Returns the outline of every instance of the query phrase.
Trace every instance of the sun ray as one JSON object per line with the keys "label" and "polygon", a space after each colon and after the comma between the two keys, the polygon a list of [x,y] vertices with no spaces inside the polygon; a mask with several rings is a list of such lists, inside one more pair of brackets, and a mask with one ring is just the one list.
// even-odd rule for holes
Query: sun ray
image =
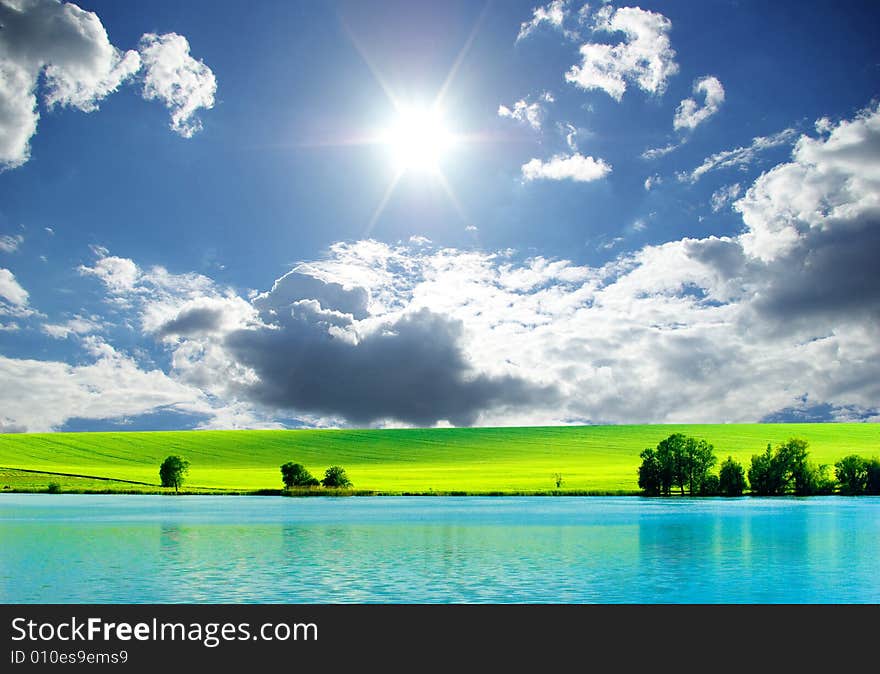
{"label": "sun ray", "polygon": [[375,225],[385,208],[403,174],[403,171],[396,171],[394,175],[389,183],[383,196],[370,219],[364,231],[362,238],[368,238],[372,232]]}
{"label": "sun ray", "polygon": [[431,105],[427,107],[409,104],[398,97],[344,18],[338,13],[338,18],[342,29],[393,107],[397,114],[396,125],[377,134],[365,134],[334,141],[319,141],[309,144],[316,147],[335,145],[387,145],[392,152],[394,163],[394,173],[364,231],[364,237],[369,236],[385,210],[404,174],[413,171],[431,176],[439,183],[457,213],[463,221],[467,220],[464,210],[440,165],[444,155],[451,147],[471,140],[471,136],[447,131],[442,118],[442,105],[452,84],[471,48],[485,19],[491,0],[487,0],[446,76]]}
{"label": "sun ray", "polygon": [[459,52],[435,99],[434,106],[439,107],[444,99],[448,90],[462,63],[469,52],[473,43],[486,16],[492,0],[487,0],[468,37],[465,43]]}

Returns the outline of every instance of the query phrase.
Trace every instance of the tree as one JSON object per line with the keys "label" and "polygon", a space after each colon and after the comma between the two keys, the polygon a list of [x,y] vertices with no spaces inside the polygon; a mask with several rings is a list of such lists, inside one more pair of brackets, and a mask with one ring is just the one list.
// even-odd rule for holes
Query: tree
{"label": "tree", "polygon": [[782,494],[785,486],[783,478],[779,470],[780,465],[776,458],[771,446],[768,442],[766,451],[759,455],[753,455],[748,473],[748,479],[753,494],[762,496]]}
{"label": "tree", "polygon": [[691,437],[687,437],[684,443],[682,469],[682,488],[686,483],[690,495],[697,493],[703,493],[710,487],[703,484],[709,479],[709,471],[714,465],[716,461],[713,446],[703,439],[698,439]]}
{"label": "tree", "polygon": [[288,489],[295,487],[308,487],[319,486],[320,482],[310,474],[310,473],[303,465],[298,463],[289,462],[282,465],[280,468],[284,485]]}
{"label": "tree", "polygon": [[798,438],[791,438],[777,447],[777,455],[781,470],[786,477],[786,487],[792,486],[796,495],[809,495],[815,493],[818,485],[817,481],[819,477],[818,468],[808,462],[808,441]]}
{"label": "tree", "polygon": [[325,471],[325,475],[321,482],[324,487],[339,488],[345,488],[353,486],[342,467],[338,466],[331,466]]}
{"label": "tree", "polygon": [[721,465],[719,469],[719,493],[724,496],[733,497],[741,496],[747,485],[744,469],[740,464],[729,456]]}
{"label": "tree", "polygon": [[797,495],[809,495],[819,493],[829,493],[833,488],[833,482],[827,474],[827,466],[817,466],[808,460],[808,442],[800,438],[791,438],[773,449],[769,443],[764,454],[752,456],[752,462],[748,472],[748,476],[753,495],[781,495],[791,491]]}
{"label": "tree", "polygon": [[176,493],[184,481],[184,477],[188,472],[189,466],[189,462],[181,457],[176,455],[169,455],[161,465],[159,471],[162,487],[174,487]]}
{"label": "tree", "polygon": [[647,496],[656,496],[663,493],[663,487],[660,464],[655,450],[651,448],[647,448],[639,454],[643,461],[638,470],[638,485],[644,492]]}
{"label": "tree", "polygon": [[817,495],[828,495],[833,493],[836,485],[835,478],[830,475],[829,466],[826,464],[815,464],[807,460],[804,470],[806,477],[801,484],[801,491],[795,493],[802,496]]}
{"label": "tree", "polygon": [[655,449],[647,448],[640,455],[642,462],[638,470],[640,488],[648,495],[669,495],[673,487],[677,486],[683,495],[686,485],[690,495],[705,494],[715,491],[716,487],[710,478],[709,471],[716,461],[712,445],[704,440],[686,436],[680,433],[675,433],[660,441]]}
{"label": "tree", "polygon": [[840,490],[842,494],[855,495],[863,494],[866,490],[868,478],[868,462],[862,457],[858,455],[852,454],[844,457],[835,464],[835,475],[840,485]]}
{"label": "tree", "polygon": [[553,477],[555,484],[557,489],[560,489],[563,483],[563,477],[561,473],[554,473],[552,477]]}
{"label": "tree", "polygon": [[686,478],[685,457],[686,436],[680,433],[674,433],[657,444],[656,453],[660,469],[662,493],[668,495],[673,486],[678,486],[682,495],[684,494],[684,486]]}

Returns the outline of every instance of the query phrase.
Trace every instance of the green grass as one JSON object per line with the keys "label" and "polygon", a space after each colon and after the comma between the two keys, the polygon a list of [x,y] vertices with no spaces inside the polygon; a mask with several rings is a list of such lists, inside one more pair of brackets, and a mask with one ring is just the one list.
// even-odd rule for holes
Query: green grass
{"label": "green grass", "polygon": [[[319,478],[330,464],[343,465],[357,490],[398,493],[465,492],[554,492],[553,473],[563,474],[562,490],[583,493],[635,493],[640,451],[676,431],[701,437],[713,444],[720,463],[729,453],[747,466],[752,454],[795,435],[810,441],[810,457],[814,462],[832,464],[848,453],[880,457],[880,424],[749,424],[741,425],[662,425],[459,429],[227,431],[14,434],[0,434],[0,467],[135,481],[158,486],[158,467],[167,454],[180,454],[191,462],[186,489],[260,490],[281,488],[280,464],[289,461],[300,462]],[[137,486],[104,483],[95,488],[129,490]],[[33,479],[44,489],[48,482],[60,480],[43,476]]]}

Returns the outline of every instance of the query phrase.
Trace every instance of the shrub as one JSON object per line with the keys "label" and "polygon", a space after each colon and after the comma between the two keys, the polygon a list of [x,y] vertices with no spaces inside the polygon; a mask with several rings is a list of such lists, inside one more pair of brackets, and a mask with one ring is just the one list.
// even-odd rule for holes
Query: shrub
{"label": "shrub", "polygon": [[50,482],[47,487],[48,493],[52,494],[56,494],[61,493],[61,487],[60,483],[56,482]]}
{"label": "shrub", "polygon": [[713,474],[707,474],[702,480],[699,486],[698,493],[701,496],[717,496],[720,492],[720,481],[719,477]]}
{"label": "shrub", "polygon": [[353,486],[342,467],[338,466],[331,466],[325,471],[325,475],[321,482],[324,487],[335,488],[345,488]]}

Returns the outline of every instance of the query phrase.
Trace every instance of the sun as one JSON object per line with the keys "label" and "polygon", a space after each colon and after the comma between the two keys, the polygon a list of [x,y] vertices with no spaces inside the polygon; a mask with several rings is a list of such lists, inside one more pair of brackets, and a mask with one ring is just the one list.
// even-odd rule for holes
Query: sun
{"label": "sun", "polygon": [[400,173],[408,172],[433,173],[439,171],[442,161],[455,144],[455,137],[448,129],[441,113],[433,108],[412,106],[398,108],[397,117],[383,135],[383,142],[389,148],[396,170]]}

